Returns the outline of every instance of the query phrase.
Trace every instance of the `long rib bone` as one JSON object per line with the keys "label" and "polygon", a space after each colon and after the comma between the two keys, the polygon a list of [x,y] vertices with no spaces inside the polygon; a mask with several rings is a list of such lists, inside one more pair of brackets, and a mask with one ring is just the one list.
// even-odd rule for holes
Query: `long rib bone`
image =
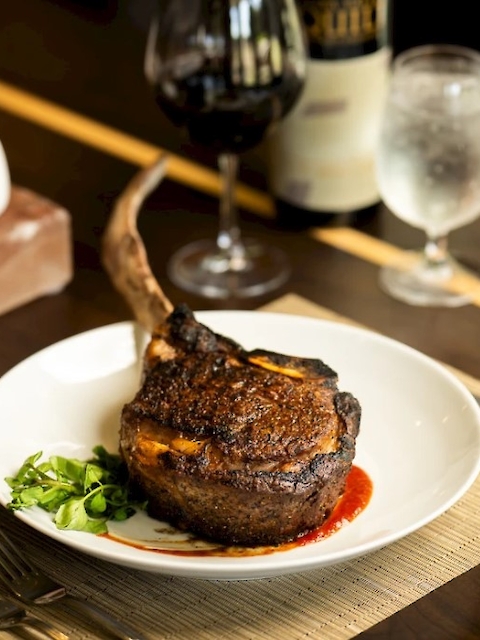
{"label": "long rib bone", "polygon": [[137,220],[140,208],[147,197],[159,184],[165,176],[168,158],[164,155],[151,166],[139,171],[128,184],[116,202],[102,239],[102,261],[115,287],[126,300],[139,324],[150,334],[157,325],[164,321],[173,309],[173,305],[165,295],[151,271],[145,247],[137,228]]}

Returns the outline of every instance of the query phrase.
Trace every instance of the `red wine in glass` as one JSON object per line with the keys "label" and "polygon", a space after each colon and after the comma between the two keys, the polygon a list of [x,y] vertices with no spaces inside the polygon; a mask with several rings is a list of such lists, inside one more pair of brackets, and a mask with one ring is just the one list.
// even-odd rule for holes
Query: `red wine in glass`
{"label": "red wine in glass", "polygon": [[207,297],[218,298],[254,296],[273,290],[285,282],[289,273],[289,266],[283,252],[250,239],[242,239],[234,201],[234,190],[238,166],[238,154],[259,145],[271,127],[288,113],[301,93],[305,79],[306,50],[301,24],[294,0],[157,0],[156,12],[150,26],[145,62],[146,76],[153,88],[158,106],[174,124],[187,130],[191,141],[217,154],[223,185],[220,207],[220,222],[217,237],[188,244],[172,256],[169,265],[169,276],[179,287]]}

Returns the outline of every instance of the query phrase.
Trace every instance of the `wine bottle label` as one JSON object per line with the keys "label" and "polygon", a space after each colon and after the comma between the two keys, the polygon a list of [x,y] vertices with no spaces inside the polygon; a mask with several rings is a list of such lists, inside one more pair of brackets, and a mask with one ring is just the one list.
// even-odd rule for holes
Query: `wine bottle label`
{"label": "wine bottle label", "polygon": [[353,57],[376,51],[386,45],[387,31],[387,0],[298,0],[310,47],[310,54],[312,58],[340,58]]}
{"label": "wine bottle label", "polygon": [[295,206],[310,210],[342,213],[370,206],[379,201],[374,165],[375,145],[388,83],[390,64],[390,48],[384,47],[370,54],[338,60],[308,60],[307,80],[303,94],[291,113],[275,128],[267,142],[270,187],[275,196]]}

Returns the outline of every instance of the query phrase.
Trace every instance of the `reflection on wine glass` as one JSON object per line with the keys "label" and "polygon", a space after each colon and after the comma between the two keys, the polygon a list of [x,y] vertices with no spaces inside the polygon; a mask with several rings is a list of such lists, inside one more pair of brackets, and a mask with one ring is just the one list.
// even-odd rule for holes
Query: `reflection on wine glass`
{"label": "reflection on wine glass", "polygon": [[445,45],[423,45],[405,51],[395,59],[378,145],[376,164],[380,193],[388,208],[402,220],[426,232],[427,240],[423,252],[407,254],[405,262],[386,266],[380,270],[380,285],[394,297],[408,303],[427,306],[457,306],[471,302],[471,295],[463,285],[474,277],[450,255],[447,246],[448,232],[471,222],[480,216],[480,53],[464,47]]}
{"label": "reflection on wine glass", "polygon": [[270,125],[284,116],[294,104],[303,87],[306,61],[305,44],[301,25],[294,0],[156,0],[156,11],[150,27],[145,58],[145,73],[155,92],[157,104],[173,123],[187,128],[191,141],[217,152],[223,185],[220,207],[220,223],[217,240],[204,240],[184,246],[171,259],[169,269],[172,280],[184,289],[212,298],[241,297],[258,295],[280,286],[288,278],[289,268],[283,252],[263,246],[253,240],[242,240],[235,209],[234,192],[238,161],[238,154],[259,144]]}

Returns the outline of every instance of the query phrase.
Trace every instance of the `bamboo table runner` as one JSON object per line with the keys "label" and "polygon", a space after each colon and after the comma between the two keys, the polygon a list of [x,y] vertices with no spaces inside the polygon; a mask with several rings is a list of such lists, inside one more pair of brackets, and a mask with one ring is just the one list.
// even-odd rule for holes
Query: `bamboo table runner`
{"label": "bamboo table runner", "polygon": [[[148,573],[117,566],[74,551],[37,533],[0,507],[0,527],[10,534],[37,559],[38,564],[83,598],[88,598],[128,621],[153,640],[216,640],[233,638],[237,640],[300,640],[316,638],[323,640],[346,640],[400,610],[431,591],[480,563],[480,479],[477,480],[465,496],[445,513],[430,524],[389,546],[365,556],[340,564],[303,573],[259,580],[225,582],[180,578]],[[61,629],[75,639],[104,638],[100,632],[83,620],[81,616],[60,601],[47,609],[38,607],[34,610],[41,617],[57,622]],[[348,322],[348,320],[294,295],[288,295],[263,308],[269,311],[291,313]],[[480,381],[453,370],[474,393],[480,391]]]}

